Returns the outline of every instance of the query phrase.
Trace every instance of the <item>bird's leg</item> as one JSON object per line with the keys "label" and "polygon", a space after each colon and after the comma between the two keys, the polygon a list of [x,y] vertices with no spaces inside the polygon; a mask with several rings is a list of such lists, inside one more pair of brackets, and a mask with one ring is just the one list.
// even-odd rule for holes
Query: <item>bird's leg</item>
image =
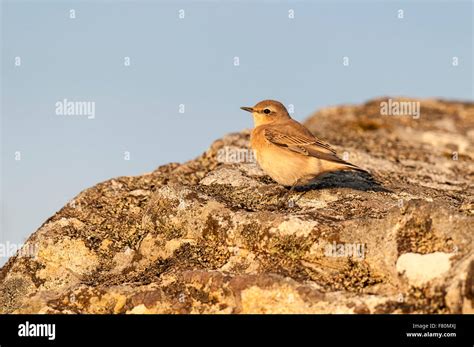
{"label": "bird's leg", "polygon": [[286,193],[285,194],[283,198],[280,203],[282,204],[282,205],[287,203],[290,208],[294,206],[294,202],[291,200],[290,202],[289,198],[294,189],[298,186],[299,180],[300,179],[296,180],[294,184],[290,187],[289,191]]}

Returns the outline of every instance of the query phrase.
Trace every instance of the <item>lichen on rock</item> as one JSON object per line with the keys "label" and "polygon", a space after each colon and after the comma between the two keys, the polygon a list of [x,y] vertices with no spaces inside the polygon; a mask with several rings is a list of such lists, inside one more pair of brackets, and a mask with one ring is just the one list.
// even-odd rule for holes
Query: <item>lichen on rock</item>
{"label": "lichen on rock", "polygon": [[473,207],[473,164],[474,104],[436,100],[413,100],[421,102],[421,118],[380,115],[380,103],[386,99],[376,99],[361,105],[338,106],[321,110],[305,121],[309,129],[332,144],[352,162],[372,172],[373,177],[346,172],[327,175],[311,187],[293,191],[289,197],[290,204],[281,204],[287,189],[276,184],[259,169],[248,153],[249,131],[230,134],[214,142],[204,154],[184,164],[170,163],[142,176],[114,178],[83,191],[32,234],[24,246],[37,250],[32,254],[20,252],[6,263],[0,273],[0,309],[2,313],[459,313],[472,313],[474,296]]}

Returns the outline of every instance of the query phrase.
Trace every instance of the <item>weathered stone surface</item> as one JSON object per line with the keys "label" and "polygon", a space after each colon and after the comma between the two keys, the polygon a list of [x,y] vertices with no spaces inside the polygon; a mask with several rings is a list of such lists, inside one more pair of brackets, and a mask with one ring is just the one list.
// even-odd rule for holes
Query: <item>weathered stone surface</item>
{"label": "weathered stone surface", "polygon": [[397,261],[397,268],[398,272],[406,275],[410,284],[421,287],[425,285],[434,279],[440,277],[449,271],[451,266],[450,261],[451,253],[435,252],[427,254],[409,253],[402,254]]}
{"label": "weathered stone surface", "polygon": [[[345,172],[326,176],[310,189],[292,192],[289,204],[281,204],[287,189],[276,184],[253,163],[247,151],[249,132],[230,134],[214,142],[206,153],[185,164],[169,164],[143,176],[115,178],[85,190],[42,225],[28,240],[25,246],[36,250],[32,256],[13,256],[0,272],[0,311],[8,313],[353,313],[473,313],[474,284],[473,219],[473,170],[474,104],[421,99],[421,116],[418,120],[407,116],[380,116],[380,99],[357,106],[344,106],[322,109],[305,122],[315,134],[325,139],[350,161],[373,172],[373,179],[362,174]],[[244,158],[247,162],[227,162]]]}

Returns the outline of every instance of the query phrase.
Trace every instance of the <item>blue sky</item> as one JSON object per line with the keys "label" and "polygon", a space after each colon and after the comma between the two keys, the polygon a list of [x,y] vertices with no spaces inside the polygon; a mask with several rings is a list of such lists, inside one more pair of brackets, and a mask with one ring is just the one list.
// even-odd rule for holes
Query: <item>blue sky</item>
{"label": "blue sky", "polygon": [[[2,161],[0,242],[20,243],[50,216],[85,188],[112,177],[142,174],[168,162],[180,162],[194,158],[206,150],[210,143],[224,134],[253,126],[249,115],[238,108],[270,97],[295,106],[295,119],[302,120],[319,108],[344,103],[359,103],[378,96],[438,97],[465,100],[473,100],[472,2],[468,1],[274,1],[14,1],[2,1],[1,142]],[[64,99],[95,102],[95,119],[82,116],[64,116],[55,114],[55,103]],[[453,68],[451,59],[456,56],[460,65]],[[344,55],[349,57],[349,67],[342,64]],[[397,18],[399,9],[404,10],[404,19]],[[21,66],[15,66],[15,57],[21,57]],[[124,66],[124,57],[130,57],[130,66]],[[185,104],[185,113],[179,113],[179,104]],[[287,18],[290,9],[294,10],[294,19]],[[15,160],[15,152],[21,152],[21,160]],[[130,152],[130,160],[124,160],[124,152]],[[185,18],[179,19],[180,9],[185,11]],[[239,66],[234,66],[234,57],[239,57]],[[70,19],[71,8],[77,17]]]}

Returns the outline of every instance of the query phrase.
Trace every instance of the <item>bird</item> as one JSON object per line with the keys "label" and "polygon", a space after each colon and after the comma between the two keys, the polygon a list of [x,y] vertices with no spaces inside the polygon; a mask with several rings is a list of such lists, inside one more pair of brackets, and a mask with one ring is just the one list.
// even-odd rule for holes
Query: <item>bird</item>
{"label": "bird", "polygon": [[327,143],[316,137],[302,124],[291,118],[286,108],[281,102],[273,100],[264,100],[251,107],[241,107],[241,109],[253,113],[254,126],[250,138],[250,145],[254,153],[257,162],[264,172],[280,185],[293,188],[313,184],[321,175],[331,172],[346,170],[350,170],[368,173],[367,171],[338,157],[335,150]]}

